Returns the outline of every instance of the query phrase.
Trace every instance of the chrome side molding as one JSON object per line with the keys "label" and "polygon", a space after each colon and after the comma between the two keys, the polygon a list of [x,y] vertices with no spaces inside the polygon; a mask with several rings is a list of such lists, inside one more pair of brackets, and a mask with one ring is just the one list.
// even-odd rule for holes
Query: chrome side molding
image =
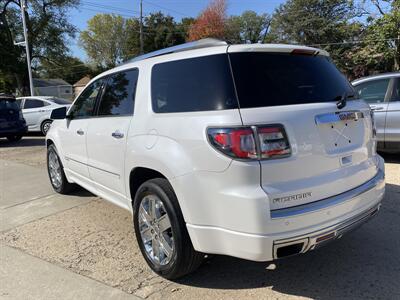
{"label": "chrome side molding", "polygon": [[273,210],[271,210],[271,219],[292,217],[299,215],[313,212],[327,208],[331,206],[339,204],[345,202],[366,192],[370,190],[378,185],[384,181],[384,172],[379,169],[377,174],[373,178],[361,185],[355,188],[340,194],[327,198],[319,200],[309,203],[292,207]]}

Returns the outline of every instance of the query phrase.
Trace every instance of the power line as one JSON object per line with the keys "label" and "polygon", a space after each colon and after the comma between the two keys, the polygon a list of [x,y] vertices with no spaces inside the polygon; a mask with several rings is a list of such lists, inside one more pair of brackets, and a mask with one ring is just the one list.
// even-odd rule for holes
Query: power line
{"label": "power line", "polygon": [[144,0],[142,1],[153,6],[161,8],[178,14],[186,17],[191,17],[189,16],[188,15],[178,11],[156,4],[146,0],[146,1]]}
{"label": "power line", "polygon": [[82,4],[89,6],[105,9],[112,10],[116,11],[125,12],[136,14],[139,14],[140,12],[136,10],[133,10],[120,7],[109,5],[100,4],[88,1],[81,1]]}
{"label": "power line", "polygon": [[389,41],[400,40],[400,38],[389,38],[385,39],[375,39],[367,40],[353,41],[345,42],[327,43],[317,44],[307,45],[312,47],[317,46],[322,46],[337,45],[354,44],[368,43],[372,42],[383,41]]}

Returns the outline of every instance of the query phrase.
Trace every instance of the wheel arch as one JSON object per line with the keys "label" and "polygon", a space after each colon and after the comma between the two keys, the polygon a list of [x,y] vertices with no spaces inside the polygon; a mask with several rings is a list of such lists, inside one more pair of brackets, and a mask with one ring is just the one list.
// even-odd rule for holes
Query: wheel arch
{"label": "wheel arch", "polygon": [[[168,179],[167,178],[166,176],[165,176],[160,172],[154,169],[145,167],[135,167],[130,171],[129,178],[129,190],[131,201],[132,205],[133,204],[134,198],[139,187],[145,182],[151,179],[160,178]],[[133,210],[133,205],[132,208]]]}

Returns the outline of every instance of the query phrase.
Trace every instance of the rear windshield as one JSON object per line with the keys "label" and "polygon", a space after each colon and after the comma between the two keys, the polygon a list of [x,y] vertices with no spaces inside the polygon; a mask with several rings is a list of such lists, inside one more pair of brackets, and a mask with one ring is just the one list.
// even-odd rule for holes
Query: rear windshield
{"label": "rear windshield", "polygon": [[238,106],[231,74],[228,57],[226,54],[214,55],[180,60],[158,64],[153,67],[151,83],[152,103],[154,112],[159,113],[182,112],[201,111],[220,110],[237,108]]}
{"label": "rear windshield", "polygon": [[7,110],[11,109],[15,110],[19,110],[19,107],[15,100],[0,100],[0,110]]}
{"label": "rear windshield", "polygon": [[50,100],[52,102],[53,102],[60,105],[69,105],[67,104],[71,105],[72,102],[68,100],[64,99],[56,98],[49,98],[51,99],[47,99]]}
{"label": "rear windshield", "polygon": [[241,108],[245,108],[323,102],[336,101],[345,93],[348,95],[354,95],[354,91],[352,87],[345,77],[341,74],[328,57],[322,56],[313,56],[271,53],[251,52],[253,53],[235,53],[229,54],[240,105]]}

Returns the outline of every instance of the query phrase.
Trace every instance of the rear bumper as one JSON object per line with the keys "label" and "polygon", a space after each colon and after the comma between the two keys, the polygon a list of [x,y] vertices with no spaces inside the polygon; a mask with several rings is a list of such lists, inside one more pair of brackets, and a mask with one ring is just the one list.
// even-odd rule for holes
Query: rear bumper
{"label": "rear bumper", "polygon": [[[204,253],[228,255],[255,261],[271,261],[285,256],[302,253],[312,250],[332,240],[340,238],[343,234],[353,229],[367,221],[378,212],[385,188],[383,161],[380,157],[379,171],[375,177],[361,186],[360,189],[355,189],[342,194],[340,200],[334,197],[329,198],[326,205],[307,207],[308,210],[287,210],[285,215],[281,214],[279,218],[273,219],[272,215],[257,232],[264,230],[265,234],[234,231],[221,227],[187,224],[188,231],[195,249]],[[237,215],[237,223],[246,223],[246,219],[242,219]],[[229,215],[229,207],[225,211]],[[270,214],[263,212],[259,212],[265,215]]]}

